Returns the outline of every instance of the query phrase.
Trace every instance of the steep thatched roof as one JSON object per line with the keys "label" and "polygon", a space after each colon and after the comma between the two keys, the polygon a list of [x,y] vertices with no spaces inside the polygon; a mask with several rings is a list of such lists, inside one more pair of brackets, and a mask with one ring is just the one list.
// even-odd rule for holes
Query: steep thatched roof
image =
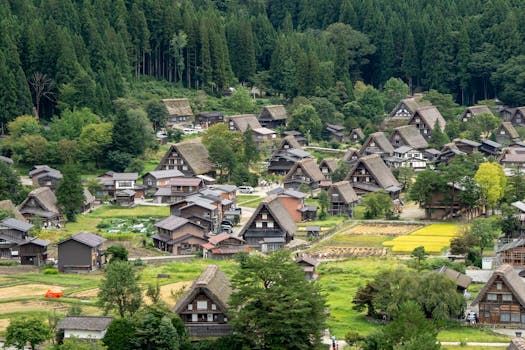
{"label": "steep thatched roof", "polygon": [[370,134],[366,141],[364,143],[360,151],[359,152],[360,154],[364,154],[366,149],[371,146],[371,143],[374,142],[382,151],[391,155],[394,151],[394,148],[384,133],[385,132],[377,132]]}
{"label": "steep thatched roof", "polygon": [[84,204],[91,204],[95,202],[96,200],[96,198],[92,195],[88,189],[84,187],[83,190],[84,200]]}
{"label": "steep thatched roof", "polygon": [[361,141],[362,138],[363,140],[365,136],[361,128],[355,128],[351,130],[350,134],[350,138],[352,139],[352,135],[355,134],[356,134]]}
{"label": "steep thatched roof", "polygon": [[508,347],[507,346],[507,350],[525,350],[525,339],[521,337],[513,337]]}
{"label": "steep thatched roof", "polygon": [[501,130],[505,130],[506,134],[512,139],[519,139],[520,136],[514,127],[511,122],[502,122],[500,126],[497,131],[497,133],[498,135]]}
{"label": "steep thatched roof", "polygon": [[13,203],[11,200],[4,200],[0,201],[0,210],[7,211],[9,211],[13,213],[15,219],[23,221],[26,221],[24,217]]}
{"label": "steep thatched roof", "polygon": [[226,275],[219,269],[217,265],[208,265],[204,271],[193,283],[190,287],[178,301],[172,310],[178,314],[180,314],[187,309],[187,305],[193,301],[194,297],[200,293],[204,293],[217,305],[218,309],[225,313],[228,311],[228,305],[232,291],[230,282]]}
{"label": "steep thatched roof", "polygon": [[468,113],[469,113],[473,116],[476,116],[481,114],[486,113],[493,115],[493,114],[489,107],[485,105],[478,105],[474,106],[471,106],[465,109],[462,113],[461,117],[463,118]]}
{"label": "steep thatched roof", "polygon": [[400,100],[393,110],[391,112],[389,116],[389,117],[393,117],[398,109],[400,109],[403,105],[407,107],[409,114],[410,112],[412,116],[419,108],[431,105],[431,103],[430,102],[425,100],[421,100],[421,96],[413,96],[415,97],[410,97]]}
{"label": "steep thatched roof", "polygon": [[[445,131],[446,124],[445,120],[437,108],[433,106],[429,106],[418,109],[411,119],[412,120],[418,117],[418,116],[429,126],[430,130],[434,129],[437,122],[439,122],[440,127],[443,132]],[[410,121],[409,124],[413,124]]]}
{"label": "steep thatched roof", "polygon": [[46,211],[58,214],[60,212],[57,206],[57,200],[55,195],[49,187],[40,187],[30,192],[26,198],[19,207],[20,212],[23,213],[26,205],[31,199],[33,199],[40,204],[43,210]]}
{"label": "steep thatched roof", "polygon": [[246,231],[252,224],[255,219],[264,208],[266,208],[272,217],[281,228],[284,231],[290,236],[294,236],[293,235],[297,229],[296,224],[282,204],[277,196],[273,195],[267,197],[261,202],[252,215],[249,220],[241,230],[238,236],[243,237]]}
{"label": "steep thatched roof", "polygon": [[248,129],[248,127],[253,130],[257,129],[262,127],[254,114],[246,114],[244,115],[238,115],[230,116],[229,119],[230,124],[232,122],[236,129],[243,133]]}
{"label": "steep thatched roof", "polygon": [[178,98],[176,99],[163,99],[161,100],[165,105],[167,109],[170,116],[192,116],[193,114],[188,98]]}
{"label": "steep thatched roof", "polygon": [[352,148],[348,148],[348,149],[344,155],[343,158],[344,161],[351,161],[353,156],[359,156],[359,150]]}
{"label": "steep thatched roof", "polygon": [[294,175],[298,168],[301,168],[304,174],[309,177],[312,181],[316,182],[324,180],[325,178],[318,166],[315,159],[309,158],[305,158],[295,163],[286,175],[285,180],[290,178]]}
{"label": "steep thatched roof", "polygon": [[267,119],[278,120],[283,120],[287,119],[287,113],[285,107],[282,105],[271,105],[263,107],[263,108],[260,115],[259,114],[259,119],[263,118],[269,120]]}
{"label": "steep thatched roof", "polygon": [[195,175],[200,175],[208,173],[212,170],[212,165],[209,159],[208,149],[202,143],[199,139],[192,139],[190,140],[171,145],[170,147],[159,164],[156,170],[163,170],[162,168],[169,156],[175,151],[183,158]]}
{"label": "steep thatched roof", "polygon": [[338,162],[337,164],[337,159],[333,158],[326,158],[322,160],[319,165],[319,168],[326,167],[327,167],[330,173],[335,171],[337,168]]}
{"label": "steep thatched roof", "polygon": [[393,139],[397,133],[404,142],[407,145],[415,149],[428,148],[428,143],[418,130],[414,125],[407,125],[394,128],[390,141],[394,143]]}
{"label": "steep thatched roof", "polygon": [[443,274],[455,282],[457,286],[461,287],[466,289],[470,285],[472,281],[471,277],[456,271],[445,266],[442,266],[441,268],[435,271],[435,272]]}
{"label": "steep thatched roof", "polygon": [[358,197],[354,190],[349,181],[340,181],[332,184],[330,190],[328,191],[333,190],[338,192],[340,196],[338,197],[345,203],[350,204],[348,203],[353,203],[358,201]]}
{"label": "steep thatched roof", "polygon": [[393,175],[391,171],[386,165],[382,159],[379,154],[365,156],[360,158],[352,168],[349,173],[346,180],[348,180],[357,168],[362,165],[367,169],[370,175],[374,177],[379,185],[384,189],[386,189],[392,186],[401,187],[401,185],[396,179]]}
{"label": "steep thatched roof", "polygon": [[285,145],[288,145],[288,149],[299,149],[303,148],[301,146],[294,136],[293,136],[290,135],[283,138],[278,148],[278,150],[280,150],[285,149]]}
{"label": "steep thatched roof", "polygon": [[503,264],[495,270],[489,280],[481,290],[476,298],[471,305],[477,305],[485,296],[490,288],[498,277],[502,279],[505,284],[511,291],[514,296],[518,301],[522,307],[525,307],[525,284],[511,265]]}

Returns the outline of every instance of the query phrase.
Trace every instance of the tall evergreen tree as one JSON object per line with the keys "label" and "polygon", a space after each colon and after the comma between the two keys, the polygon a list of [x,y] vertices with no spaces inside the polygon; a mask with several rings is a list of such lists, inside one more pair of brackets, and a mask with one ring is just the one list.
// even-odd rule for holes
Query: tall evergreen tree
{"label": "tall evergreen tree", "polygon": [[56,191],[57,203],[61,210],[65,215],[69,221],[76,221],[76,215],[82,211],[82,207],[85,199],[84,198],[83,188],[80,179],[80,175],[75,165],[66,165],[62,171],[63,177],[58,186]]}

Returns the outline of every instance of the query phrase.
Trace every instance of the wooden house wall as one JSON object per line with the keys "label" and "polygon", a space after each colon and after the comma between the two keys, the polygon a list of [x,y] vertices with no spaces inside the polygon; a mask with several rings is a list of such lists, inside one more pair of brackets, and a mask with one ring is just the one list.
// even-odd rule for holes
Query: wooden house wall
{"label": "wooden house wall", "polygon": [[90,270],[94,270],[97,268],[96,249],[90,247],[74,240],[68,240],[58,245],[58,267],[59,271],[63,272],[68,269],[68,266],[86,266],[86,268]]}
{"label": "wooden house wall", "polygon": [[[373,176],[363,164],[360,164],[348,179],[351,183],[363,183],[372,184],[381,187],[374,176]],[[368,181],[366,181],[367,179],[368,177]]]}
{"label": "wooden house wall", "polygon": [[[484,297],[479,303],[479,317],[481,323],[494,324],[518,324],[525,323],[525,310],[519,303],[515,296],[502,279],[499,276],[490,287]],[[494,301],[488,300],[488,293],[496,294],[497,300]],[[512,295],[512,301],[503,301],[503,294]],[[502,320],[502,314],[506,315],[508,314],[510,318],[509,320]],[[498,283],[502,286],[498,290]]]}
{"label": "wooden house wall", "polygon": [[502,264],[507,264],[518,267],[525,267],[525,247],[521,246],[523,247],[518,247],[510,249],[507,250],[500,253],[500,259]]}

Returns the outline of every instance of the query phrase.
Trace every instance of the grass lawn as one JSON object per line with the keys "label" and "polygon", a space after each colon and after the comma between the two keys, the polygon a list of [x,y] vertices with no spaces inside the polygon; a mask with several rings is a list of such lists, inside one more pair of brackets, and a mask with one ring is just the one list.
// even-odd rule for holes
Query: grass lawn
{"label": "grass lawn", "polygon": [[344,222],[349,217],[339,216],[328,216],[325,220],[321,220],[302,222],[297,223],[298,228],[299,227],[316,226],[320,226],[326,228],[332,228]]}
{"label": "grass lawn", "polygon": [[396,238],[383,244],[384,246],[392,248],[392,252],[407,253],[412,252],[417,246],[424,246],[427,252],[438,253],[450,245],[450,241],[459,234],[460,229],[460,225],[453,223],[446,223],[444,224],[434,224],[427,226],[415,231],[408,235],[396,237]]}
{"label": "grass lawn", "polygon": [[259,203],[265,198],[257,195],[237,195],[237,205],[239,206],[252,208],[256,208],[259,204]]}
{"label": "grass lawn", "polygon": [[327,296],[327,302],[330,312],[330,316],[327,322],[328,327],[332,333],[341,339],[350,330],[356,331],[363,335],[367,335],[374,331],[378,326],[366,320],[365,316],[366,312],[360,312],[352,309],[352,300],[359,286],[363,286],[377,274],[381,270],[395,268],[398,264],[396,260],[384,258],[362,258],[348,260],[322,263],[318,269],[320,277],[319,282]]}
{"label": "grass lawn", "polygon": [[156,216],[165,217],[169,216],[169,206],[136,206],[132,208],[126,208],[114,206],[104,206],[97,209],[87,216],[98,218],[115,217],[145,217]]}
{"label": "grass lawn", "polygon": [[470,342],[487,342],[502,343],[509,342],[511,338],[494,332],[488,328],[457,327],[448,329],[442,330],[438,333],[438,341],[452,342],[456,341],[461,342],[461,341]]}

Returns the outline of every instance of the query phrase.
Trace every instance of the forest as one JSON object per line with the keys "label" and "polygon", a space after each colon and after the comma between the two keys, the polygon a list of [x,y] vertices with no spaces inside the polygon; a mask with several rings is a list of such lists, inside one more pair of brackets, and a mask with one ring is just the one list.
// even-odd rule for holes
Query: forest
{"label": "forest", "polygon": [[39,116],[48,119],[66,109],[88,106],[94,113],[107,114],[114,112],[113,100],[125,94],[125,82],[141,76],[147,76],[218,94],[228,87],[240,82],[252,83],[270,93],[289,98],[297,96],[323,96],[340,81],[349,92],[356,81],[360,80],[379,88],[391,77],[402,78],[414,91],[434,89],[444,93],[451,93],[459,104],[474,104],[477,100],[497,97],[508,105],[519,105],[525,96],[523,84],[525,27],[519,24],[525,21],[525,2],[504,0],[248,0],[8,0],[0,4],[0,113],[2,126],[19,115],[31,113],[34,105]]}

